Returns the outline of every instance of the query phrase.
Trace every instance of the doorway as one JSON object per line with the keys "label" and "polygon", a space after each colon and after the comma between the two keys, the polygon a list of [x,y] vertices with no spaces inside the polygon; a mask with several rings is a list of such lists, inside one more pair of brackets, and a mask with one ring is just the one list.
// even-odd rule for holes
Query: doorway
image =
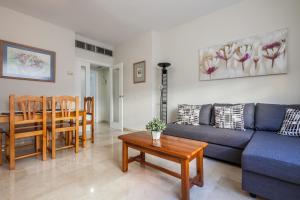
{"label": "doorway", "polygon": [[109,114],[110,110],[109,99],[110,94],[109,93],[109,88],[108,84],[109,78],[109,69],[108,67],[100,66],[95,64],[91,64],[90,67],[90,96],[94,96],[95,102],[95,122],[98,123],[108,123],[109,125]]}
{"label": "doorway", "polygon": [[79,60],[78,63],[80,67],[81,86],[81,106],[83,109],[83,101],[85,96],[94,96],[95,102],[95,123],[106,123],[112,128],[119,129],[123,130],[123,63],[117,65],[111,66],[107,66],[83,60]]}

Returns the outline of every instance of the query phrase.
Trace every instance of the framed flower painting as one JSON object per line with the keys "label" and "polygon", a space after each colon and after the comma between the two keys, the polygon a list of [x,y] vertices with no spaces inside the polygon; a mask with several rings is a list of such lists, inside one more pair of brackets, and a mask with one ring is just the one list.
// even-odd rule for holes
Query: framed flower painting
{"label": "framed flower painting", "polygon": [[42,81],[51,82],[55,82],[55,68],[56,56],[55,52],[41,49],[24,45],[19,44],[5,41],[0,41],[0,78],[7,78],[27,80]]}
{"label": "framed flower painting", "polygon": [[282,29],[267,34],[254,36],[240,40],[225,43],[225,44],[213,46],[211,47],[200,49],[199,54],[199,70],[200,80],[208,80],[223,79],[243,77],[261,76],[266,75],[282,74],[287,73],[287,29]]}

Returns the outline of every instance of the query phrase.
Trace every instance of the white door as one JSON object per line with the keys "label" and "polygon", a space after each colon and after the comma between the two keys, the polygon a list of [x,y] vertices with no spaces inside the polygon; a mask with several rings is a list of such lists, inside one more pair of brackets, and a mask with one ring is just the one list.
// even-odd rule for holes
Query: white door
{"label": "white door", "polygon": [[110,109],[110,124],[111,128],[119,129],[123,131],[123,63],[120,63],[110,68]]}

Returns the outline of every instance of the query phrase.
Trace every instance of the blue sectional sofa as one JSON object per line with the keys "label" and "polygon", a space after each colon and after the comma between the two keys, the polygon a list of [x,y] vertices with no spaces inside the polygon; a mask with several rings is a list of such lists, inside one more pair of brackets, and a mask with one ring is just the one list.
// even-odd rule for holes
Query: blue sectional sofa
{"label": "blue sectional sofa", "polygon": [[[241,131],[226,129],[219,129],[214,127],[214,106],[210,104],[202,106],[200,114],[200,126],[186,125],[180,125],[173,123],[168,124],[167,128],[164,132],[164,134],[208,142],[209,144],[204,153],[205,156],[237,164],[241,164],[242,170],[242,188],[253,196],[257,195],[269,199],[280,200],[284,199],[295,200],[300,200],[300,138],[296,137],[282,136],[275,133],[280,130],[287,108],[295,108],[300,109],[300,105],[256,104],[250,103],[245,105],[244,114],[245,125],[246,131]],[[213,104],[216,105],[229,105],[227,104]]]}

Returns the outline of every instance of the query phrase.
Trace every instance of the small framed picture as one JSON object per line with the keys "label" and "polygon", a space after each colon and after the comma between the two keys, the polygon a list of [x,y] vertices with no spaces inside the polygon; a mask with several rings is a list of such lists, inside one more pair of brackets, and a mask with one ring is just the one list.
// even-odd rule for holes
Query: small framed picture
{"label": "small framed picture", "polygon": [[55,82],[55,60],[56,55],[55,52],[29,46],[15,43],[6,41],[0,40],[0,78],[5,78],[27,80],[38,81]]}
{"label": "small framed picture", "polygon": [[133,66],[133,82],[136,83],[142,83],[146,81],[146,63],[145,61],[141,61],[141,62],[134,63]]}

